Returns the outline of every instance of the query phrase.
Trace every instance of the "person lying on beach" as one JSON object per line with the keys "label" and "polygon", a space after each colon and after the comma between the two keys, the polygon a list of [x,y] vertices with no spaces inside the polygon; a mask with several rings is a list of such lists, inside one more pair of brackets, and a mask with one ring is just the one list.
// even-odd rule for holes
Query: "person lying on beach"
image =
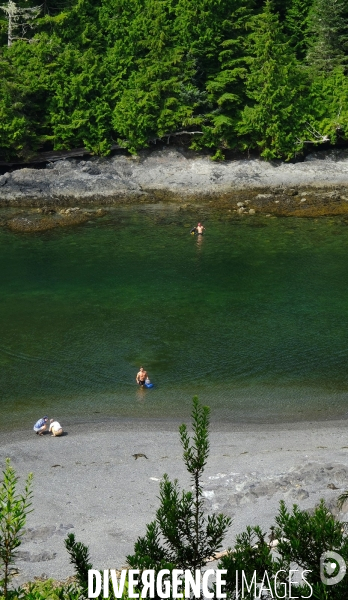
{"label": "person lying on beach", "polygon": [[136,376],[136,381],[138,385],[144,386],[145,384],[146,379],[148,378],[148,374],[147,373],[142,366]]}
{"label": "person lying on beach", "polygon": [[38,420],[35,424],[33,428],[36,434],[42,436],[44,431],[46,431],[47,426],[48,422],[48,418],[49,417],[45,416],[44,417]]}
{"label": "person lying on beach", "polygon": [[50,422],[49,432],[51,432],[51,435],[55,437],[57,436],[61,436],[63,432],[63,430],[61,426],[58,421],[53,421],[55,420],[51,419]]}

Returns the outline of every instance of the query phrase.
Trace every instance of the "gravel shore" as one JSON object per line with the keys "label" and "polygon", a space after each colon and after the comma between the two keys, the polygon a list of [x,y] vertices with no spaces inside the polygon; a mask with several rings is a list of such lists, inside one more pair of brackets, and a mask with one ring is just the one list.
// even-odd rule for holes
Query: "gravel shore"
{"label": "gravel shore", "polygon": [[[152,520],[158,505],[159,481],[165,472],[187,488],[190,484],[183,462],[177,423],[162,421],[124,421],[92,424],[65,424],[66,434],[59,439],[47,435],[40,437],[28,430],[2,434],[0,449],[1,465],[9,456],[22,484],[27,473],[34,472],[34,489],[33,512],[28,516],[26,533],[19,551],[17,584],[42,575],[62,580],[73,573],[63,541],[69,531],[76,533],[76,539],[89,545],[93,565],[98,568],[119,568],[123,566],[138,536],[144,534],[146,524]],[[296,502],[303,509],[311,508],[323,497],[335,511],[336,497],[348,488],[348,438],[346,421],[330,422],[251,426],[213,424],[210,437],[211,445],[210,456],[203,479],[207,511],[220,511],[234,518],[223,547],[233,546],[236,533],[241,532],[248,525],[260,524],[266,532],[272,524],[281,498],[290,506]],[[135,453],[143,453],[148,457],[133,458]],[[345,520],[345,512],[339,516]]]}

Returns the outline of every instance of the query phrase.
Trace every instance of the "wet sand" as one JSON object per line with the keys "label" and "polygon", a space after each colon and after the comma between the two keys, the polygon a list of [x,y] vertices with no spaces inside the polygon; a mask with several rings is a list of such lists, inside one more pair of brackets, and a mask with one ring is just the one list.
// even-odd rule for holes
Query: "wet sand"
{"label": "wet sand", "polygon": [[[22,543],[17,564],[19,571],[15,584],[43,575],[62,580],[73,573],[63,541],[68,531],[75,532],[77,539],[89,545],[92,562],[96,568],[119,568],[125,564],[127,554],[132,552],[137,537],[145,533],[145,525],[153,519],[158,506],[159,482],[165,472],[187,488],[190,484],[183,462],[177,422],[161,421],[126,421],[89,424],[65,424],[66,433],[62,438],[54,438],[47,434],[41,437],[28,430],[1,434],[0,451],[1,466],[9,456],[22,484],[25,476],[31,470],[34,474],[34,510],[27,518],[27,531]],[[235,535],[249,525],[261,525],[266,532],[272,523],[281,497],[291,507],[295,502],[303,509],[311,508],[323,497],[334,507],[337,496],[348,488],[348,440],[347,421],[250,426],[213,423],[210,437],[210,455],[203,479],[207,511],[220,511],[234,518],[223,547],[233,546]],[[134,453],[144,453],[148,458],[133,458]],[[328,484],[334,484],[338,489],[327,488]]]}

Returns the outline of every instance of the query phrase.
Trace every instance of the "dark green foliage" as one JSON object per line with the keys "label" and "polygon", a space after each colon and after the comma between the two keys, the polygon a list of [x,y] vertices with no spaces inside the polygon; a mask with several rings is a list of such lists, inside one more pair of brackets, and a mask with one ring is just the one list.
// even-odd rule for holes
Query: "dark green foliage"
{"label": "dark green foliage", "polygon": [[[90,561],[89,550],[87,546],[80,542],[77,542],[74,534],[69,534],[65,540],[65,545],[70,557],[70,561],[74,566],[76,579],[76,583],[66,587],[60,587],[53,595],[53,600],[56,600],[55,595],[58,595],[58,600],[80,600],[88,597],[88,571],[94,567]],[[128,581],[126,577],[122,596],[122,600],[128,600]],[[111,600],[115,600],[115,596],[111,579],[109,579],[109,593],[108,598]],[[102,588],[101,594],[98,596],[98,600],[102,600],[104,592]],[[100,572],[102,577],[104,573]],[[41,600],[41,597],[36,599]]]}
{"label": "dark green foliage", "polygon": [[76,542],[75,535],[72,533],[70,533],[65,540],[65,545],[68,552],[70,556],[70,561],[74,566],[76,575],[77,583],[85,593],[88,588],[88,570],[93,569],[91,561],[90,563],[89,551],[88,547],[80,542]]}
{"label": "dark green foliage", "polygon": [[75,0],[44,0],[42,4],[42,10],[45,15],[54,15],[60,12],[65,11],[71,9],[75,2]]}
{"label": "dark green foliage", "polygon": [[347,3],[343,0],[314,0],[308,19],[309,41],[309,49],[307,55],[307,62],[314,71],[319,72],[325,71],[326,72],[332,71],[335,67],[347,63],[348,43],[348,10]]}
{"label": "dark green foliage", "polygon": [[51,579],[42,581],[38,580],[23,587],[16,590],[11,596],[11,600],[81,600],[81,592],[80,588],[73,584],[63,585],[59,584]]}
{"label": "dark green foliage", "polygon": [[[292,569],[298,568],[308,571],[305,576],[312,589],[303,581],[301,585],[292,588],[292,597],[305,598],[311,597],[320,600],[343,600],[347,598],[347,583],[346,578],[336,585],[328,586],[321,581],[320,574],[320,559],[324,551],[334,550],[339,553],[346,562],[348,558],[348,539],[340,522],[336,520],[322,501],[314,510],[312,514],[306,511],[301,511],[295,504],[291,512],[286,508],[285,503],[281,502],[279,512],[275,519],[277,525],[272,528],[272,538],[279,542],[273,555],[268,541],[259,527],[248,527],[246,531],[237,537],[235,548],[219,562],[218,568],[227,570],[227,587],[228,597],[232,599],[236,598],[236,571],[238,571],[239,594],[241,590],[241,574],[243,569],[247,580],[250,584],[255,571],[257,582],[262,582],[266,571],[272,588],[273,597],[289,598],[288,572]],[[245,593],[244,597],[250,600],[254,598],[253,593]],[[288,590],[284,595],[286,585]],[[272,596],[262,596],[267,598]]]}
{"label": "dark green foliage", "polygon": [[47,112],[48,107],[47,96],[48,83],[46,73],[41,68],[42,62],[50,59],[51,51],[44,45],[28,44],[21,42],[17,42],[10,48],[0,52],[0,145],[4,157],[11,158],[16,156],[27,157],[34,153],[44,142],[48,133]]}
{"label": "dark green foliage", "polygon": [[26,521],[27,514],[32,511],[30,510],[32,495],[32,483],[33,475],[29,474],[26,480],[24,490],[21,495],[17,491],[18,477],[10,463],[10,459],[6,459],[6,467],[3,473],[3,478],[0,484],[0,571],[1,575],[0,582],[0,588],[5,599],[9,596],[9,586],[12,576],[11,567],[15,561],[17,548],[21,545],[21,539]]}
{"label": "dark green foliage", "polygon": [[276,519],[277,527],[274,535],[281,540],[279,544],[278,549],[288,563],[294,562],[306,569],[311,570],[311,577],[313,582],[320,582],[320,557],[324,551],[336,549],[346,557],[348,550],[348,541],[342,529],[342,524],[336,520],[322,501],[315,509],[312,515],[305,511],[301,511],[295,504],[291,514],[287,509],[285,503],[281,501],[279,513]]}
{"label": "dark green foliage", "polygon": [[284,23],[284,30],[289,36],[291,44],[295,51],[298,59],[303,60],[306,55],[308,47],[308,15],[314,0],[292,0],[292,1],[287,10]]}
{"label": "dark green foliage", "polygon": [[348,131],[348,79],[344,72],[343,67],[338,67],[329,73],[320,73],[312,80],[308,96],[308,113],[307,129],[305,135],[305,139],[315,141],[316,138],[321,136],[327,140],[334,144],[339,140],[346,139]]}
{"label": "dark green foliage", "polygon": [[242,113],[239,126],[239,133],[245,135],[245,147],[249,146],[252,139],[252,146],[258,145],[261,150],[261,155],[268,159],[292,156],[295,148],[299,151],[302,149],[299,140],[305,112],[303,96],[304,86],[304,79],[288,41],[284,37],[278,17],[273,11],[271,0],[266,0],[263,12],[252,20],[249,38],[249,71],[246,77],[246,92],[249,100]]}
{"label": "dark green foliage", "polygon": [[[0,10],[0,159],[27,158],[41,149],[66,149],[84,145],[96,154],[108,154],[112,145],[118,143],[134,152],[157,139],[184,130],[197,131],[201,134],[190,136],[191,148],[212,148],[216,158],[222,158],[227,149],[258,149],[265,158],[291,158],[303,150],[303,141],[318,144],[328,137],[332,143],[347,139],[343,101],[338,124],[334,94],[345,99],[346,81],[345,69],[348,52],[348,6],[344,0],[274,0],[273,4],[263,0],[95,0],[44,0],[40,14],[32,23],[25,36],[31,42],[18,40],[7,46],[7,24],[5,11]],[[331,85],[327,101],[323,72],[335,75],[336,93]],[[32,8],[38,4],[35,0],[18,0],[18,6]],[[315,128],[317,136],[309,134]],[[340,67],[342,76],[336,74]]]}
{"label": "dark green foliage", "polygon": [[241,113],[247,100],[245,84],[245,80],[247,73],[247,27],[252,15],[252,2],[247,0],[236,3],[235,10],[224,23],[225,39],[221,44],[221,49],[218,56],[221,67],[217,72],[207,83],[208,96],[212,110],[208,116],[212,126],[204,128],[205,136],[199,141],[204,145],[225,148],[234,148],[238,147],[237,135],[239,131],[239,121]]}
{"label": "dark green foliage", "polygon": [[200,481],[208,457],[209,449],[208,431],[209,423],[209,409],[199,404],[198,399],[194,397],[193,404],[192,419],[193,437],[191,441],[185,424],[180,427],[180,437],[184,452],[183,457],[186,467],[192,478],[193,490],[188,492],[180,491],[177,481],[171,482],[166,474],[160,485],[160,507],[157,512],[155,521],[148,525],[146,535],[138,539],[135,545],[135,554],[127,557],[129,565],[133,568],[142,570],[152,568],[157,572],[164,568],[172,569],[174,568],[195,570],[201,568],[206,562],[221,546],[224,535],[230,524],[230,519],[221,514],[205,516],[204,511],[204,503]]}
{"label": "dark green foliage", "polygon": [[[281,568],[280,561],[273,562],[273,558],[270,548],[265,539],[265,535],[259,527],[247,527],[246,531],[236,537],[236,543],[234,549],[221,559],[217,568],[227,570],[226,581],[226,591],[229,598],[236,598],[236,571],[239,577],[238,582],[239,593],[241,593],[241,575],[243,571],[248,582],[251,582],[255,571],[257,582],[262,581],[265,571],[271,575]],[[247,600],[254,600],[254,593],[248,594],[246,588],[244,596]]]}
{"label": "dark green foliage", "polygon": [[333,550],[339,553],[347,563],[348,557],[348,539],[341,522],[336,520],[322,501],[311,514],[305,511],[300,511],[298,507],[294,505],[292,513],[288,511],[284,503],[281,503],[279,513],[276,518],[277,528],[275,534],[280,540],[278,549],[285,563],[289,565],[294,563],[309,571],[307,579],[312,584],[314,591],[313,597],[320,599],[344,600],[347,596],[347,583],[345,579],[333,586],[325,586],[320,579],[320,558],[323,552]]}

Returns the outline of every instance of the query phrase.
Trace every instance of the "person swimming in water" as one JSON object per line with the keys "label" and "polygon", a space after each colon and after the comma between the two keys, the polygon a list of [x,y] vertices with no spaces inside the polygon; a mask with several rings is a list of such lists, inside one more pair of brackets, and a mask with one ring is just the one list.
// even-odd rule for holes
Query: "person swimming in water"
{"label": "person swimming in water", "polygon": [[204,232],[205,228],[201,223],[198,223],[198,225],[192,228],[190,232],[192,234],[203,235],[203,230]]}

